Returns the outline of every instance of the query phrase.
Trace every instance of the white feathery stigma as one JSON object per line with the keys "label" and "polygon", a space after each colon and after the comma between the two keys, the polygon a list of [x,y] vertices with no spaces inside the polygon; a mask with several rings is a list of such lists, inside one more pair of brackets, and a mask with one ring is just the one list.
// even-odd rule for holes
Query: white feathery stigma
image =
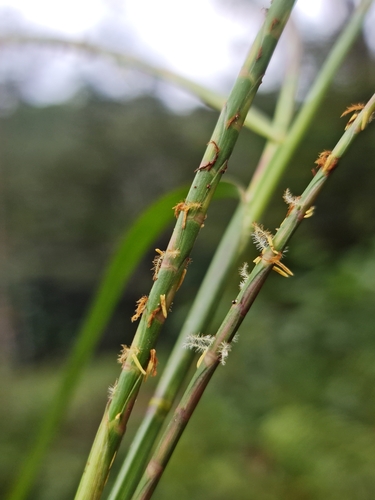
{"label": "white feathery stigma", "polygon": [[293,207],[295,206],[300,198],[300,196],[293,196],[288,187],[283,194],[283,199],[288,206]]}
{"label": "white feathery stigma", "polygon": [[241,278],[241,281],[239,285],[239,288],[242,289],[245,284],[245,283],[249,276],[248,267],[248,263],[245,262],[239,269],[239,273]]}
{"label": "white feathery stigma", "polygon": [[214,336],[208,335],[202,336],[198,334],[189,334],[184,342],[183,347],[187,349],[192,349],[199,353],[205,352],[212,344],[214,340]]}
{"label": "white feathery stigma", "polygon": [[252,238],[255,245],[257,249],[261,252],[270,246],[270,239],[272,242],[272,237],[273,237],[272,233],[264,229],[265,228],[261,225],[256,224],[258,223],[253,223],[253,227],[254,229],[252,234]]}
{"label": "white feathery stigma", "polygon": [[229,353],[231,350],[231,345],[228,343],[224,341],[220,344],[218,351],[220,355],[220,363],[224,366],[228,357]]}

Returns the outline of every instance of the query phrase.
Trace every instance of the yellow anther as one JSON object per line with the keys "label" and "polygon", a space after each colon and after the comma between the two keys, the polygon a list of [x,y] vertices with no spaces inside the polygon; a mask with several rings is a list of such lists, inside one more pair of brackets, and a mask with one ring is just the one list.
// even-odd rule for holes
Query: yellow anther
{"label": "yellow anther", "polygon": [[304,218],[309,218],[313,216],[314,215],[315,207],[316,206],[313,206],[309,208],[305,213]]}
{"label": "yellow anther", "polygon": [[272,270],[276,272],[282,276],[288,278],[290,277],[290,275],[283,271],[283,270],[276,266],[273,266]]}
{"label": "yellow anther", "polygon": [[134,363],[142,374],[145,375],[146,375],[146,371],[144,370],[137,357],[135,353],[133,352],[131,355],[131,357]]}
{"label": "yellow anther", "polygon": [[201,355],[198,360],[196,366],[198,368],[199,368],[205,356],[206,356],[207,350],[205,350]]}
{"label": "yellow anther", "polygon": [[278,267],[282,269],[286,274],[290,276],[294,276],[293,272],[286,266],[282,263],[279,260],[276,265]]}

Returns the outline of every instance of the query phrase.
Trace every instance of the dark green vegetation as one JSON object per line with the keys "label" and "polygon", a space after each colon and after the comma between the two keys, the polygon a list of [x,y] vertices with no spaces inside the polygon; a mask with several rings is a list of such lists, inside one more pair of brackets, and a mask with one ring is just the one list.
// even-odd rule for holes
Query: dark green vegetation
{"label": "dark green vegetation", "polygon": [[[301,227],[285,260],[296,276],[287,282],[275,274],[270,279],[241,330],[240,342],[233,350],[226,367],[220,370],[185,434],[154,498],[184,498],[325,499],[371,499],[374,494],[375,441],[373,435],[375,404],[375,339],[373,321],[375,282],[375,206],[373,198],[375,180],[373,135],[369,129],[358,139],[318,201],[316,215]],[[6,291],[12,325],[13,361],[5,368],[1,414],[2,441],[1,484],[5,485],[15,469],[57,380],[56,369],[68,348],[103,267],[121,232],[144,207],[169,189],[191,180],[218,114],[201,110],[182,118],[165,111],[158,102],[147,98],[123,104],[92,99],[86,104],[39,110],[22,107],[2,121],[3,237],[6,261]],[[152,248],[126,293],[78,395],[60,439],[47,462],[32,498],[71,498],[103,410],[106,387],[115,380],[119,368],[112,363],[121,343],[129,343],[134,330],[129,320],[137,298],[149,289],[151,280],[150,263],[155,253]],[[271,228],[279,224],[286,211],[280,196],[287,186],[297,195],[311,178],[311,169],[318,152],[332,146],[341,134],[345,122],[338,117],[349,103],[367,99],[374,89],[374,76],[367,74],[362,88],[349,78],[374,65],[360,58],[361,48],[346,65],[302,148],[294,159],[263,222]],[[166,324],[159,346],[167,351],[223,228],[234,207],[232,202],[215,202],[195,249],[187,280],[179,295],[178,305]],[[244,131],[227,173],[248,181],[263,144]],[[269,112],[273,109],[270,96],[258,98],[258,105]],[[90,414],[87,409],[95,392],[98,399]],[[236,295],[239,278],[234,276],[231,297]],[[82,411],[93,419],[82,423]],[[223,319],[220,307],[214,322]],[[142,412],[138,406],[132,425]],[[149,391],[154,381],[148,381],[144,389]],[[110,360],[102,354],[111,351]],[[164,248],[161,241],[154,246]]]}

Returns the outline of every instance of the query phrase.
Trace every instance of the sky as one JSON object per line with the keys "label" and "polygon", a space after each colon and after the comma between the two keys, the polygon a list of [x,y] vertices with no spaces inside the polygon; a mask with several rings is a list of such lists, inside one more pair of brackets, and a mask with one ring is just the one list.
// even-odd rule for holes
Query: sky
{"label": "sky", "polygon": [[[235,0],[190,0],[185,2],[172,0],[57,0],[50,2],[44,0],[0,0],[0,28],[3,33],[17,32],[92,41],[117,50],[135,54],[149,61],[166,67],[221,92],[228,91],[254,36],[264,17],[264,10],[270,2],[239,2]],[[7,72],[13,72],[13,78],[21,81],[21,92],[24,98],[35,104],[45,104],[62,101],[71,97],[77,91],[84,81],[89,82],[105,93],[114,98],[145,91],[155,83],[150,80],[140,80],[131,76],[124,84],[124,73],[102,61],[88,61],[76,54],[60,54],[58,59],[53,52],[43,56],[14,54],[4,60],[0,53],[0,78],[6,78]],[[298,0],[293,14],[296,24],[305,39],[314,36],[329,37],[342,27],[347,11],[346,3],[341,0]],[[195,101],[183,93],[160,86],[160,92],[170,104],[181,108],[194,105]],[[262,91],[269,91],[279,83],[283,58],[281,48],[269,70],[270,74],[262,86]],[[30,59],[36,60],[38,64],[30,68]],[[373,8],[370,18],[375,22],[375,12]]]}

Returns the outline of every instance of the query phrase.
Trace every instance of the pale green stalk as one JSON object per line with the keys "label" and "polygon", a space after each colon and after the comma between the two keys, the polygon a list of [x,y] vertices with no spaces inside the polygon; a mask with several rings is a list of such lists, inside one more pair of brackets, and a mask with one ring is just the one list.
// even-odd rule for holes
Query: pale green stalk
{"label": "pale green stalk", "polygon": [[[158,434],[193,359],[193,353],[181,349],[187,335],[191,333],[204,332],[216,306],[218,298],[239,256],[247,244],[251,231],[251,223],[259,218],[271,196],[276,184],[306,132],[324,97],[325,92],[359,32],[365,15],[371,2],[363,1],[358,8],[339,37],[316,79],[296,119],[299,126],[293,126],[284,144],[278,145],[270,141],[267,145],[245,196],[246,206],[240,203],[221,241],[204,279],[180,334],[179,338],[169,358],[154,395],[150,402],[147,413],[132,442],[127,456],[109,496],[108,500],[127,500],[131,498]],[[285,135],[285,125],[290,119],[291,111],[290,100],[280,97],[275,116],[275,128]],[[273,183],[271,188],[259,189],[265,179],[270,179]],[[278,169],[276,177],[271,175],[276,163]],[[289,69],[286,78],[292,78],[293,70]],[[285,92],[291,91],[292,83],[290,89],[285,85]]]}
{"label": "pale green stalk", "polygon": [[[147,464],[149,454],[155,442],[166,417],[194,359],[194,352],[181,348],[188,334],[205,330],[216,308],[218,299],[222,293],[227,281],[228,276],[236,263],[245,243],[243,239],[242,230],[245,206],[242,201],[237,209],[216,251],[212,261],[165,367],[155,392],[149,404],[147,412],[133,439],[124,462],[109,495],[107,500],[129,500],[133,494]],[[293,114],[295,94],[298,80],[300,60],[300,40],[291,23],[286,31],[289,38],[289,56],[283,84],[277,104],[272,128],[281,135],[285,135]],[[271,141],[267,143],[254,175],[256,177],[259,170],[263,171],[266,164],[277,150],[280,144]]]}
{"label": "pale green stalk", "polygon": [[[329,176],[337,166],[339,160],[345,153],[358,133],[366,127],[372,114],[375,110],[375,93],[364,109],[344,134],[331,153],[321,165],[320,169],[301,196],[292,198],[289,202],[289,209],[285,218],[274,236],[267,234],[259,229],[254,232],[258,237],[257,242],[263,249],[250,275],[245,278],[240,292],[230,308],[211,345],[206,351],[175,411],[152,456],[144,474],[134,495],[132,500],[146,500],[150,499],[183,432],[213,374],[220,363],[224,364],[231,347],[230,343],[258,294],[271,270],[275,268],[288,273],[291,272],[280,263],[286,245],[300,223],[309,213],[315,200]],[[191,345],[193,346],[197,339],[191,339]]]}
{"label": "pale green stalk", "polygon": [[[133,67],[143,72],[161,79],[173,84],[189,92],[199,99],[205,104],[220,112],[225,103],[225,97],[179,74],[161,67],[153,65],[135,56],[121,52],[121,53],[87,42],[65,40],[53,37],[47,37],[19,35],[0,38],[0,44],[25,44],[29,43],[56,46],[84,51],[102,57],[107,57],[115,60],[118,64]],[[281,142],[284,137],[272,128],[270,119],[259,109],[253,107],[249,112],[244,121],[244,126],[266,138]]]}
{"label": "pale green stalk", "polygon": [[[81,372],[84,365],[82,361],[75,364],[73,372],[66,370],[66,383],[62,389],[63,397],[58,397],[58,403],[54,406],[52,418],[48,419],[47,425],[45,425],[38,441],[37,446],[29,456],[28,465],[24,470],[23,478],[19,478],[10,497],[13,500],[21,500],[25,497],[35,476],[36,469],[51,439],[56,430],[56,422],[59,422],[66,406],[65,401],[69,400],[76,378],[76,374]],[[20,36],[22,37],[15,39],[11,38],[1,39],[2,43],[17,42],[23,43],[27,42],[44,44],[49,42],[49,39]],[[92,47],[91,44],[78,44],[62,41],[52,39],[50,43],[53,43],[75,47],[84,50],[88,50],[100,54],[101,47]],[[137,60],[132,61],[132,58],[125,55],[122,63],[137,65]],[[87,359],[87,347],[85,349],[80,357]],[[110,56],[112,52],[108,51],[102,54]],[[366,9],[371,2],[361,2],[367,5]],[[163,69],[158,76],[163,77]],[[170,79],[172,81],[175,75],[171,74]],[[248,115],[250,118],[253,108]],[[204,101],[204,94],[200,96]],[[175,83],[178,83],[178,74]],[[146,66],[143,71],[148,71]],[[151,66],[150,73],[154,70]],[[121,53],[117,57],[122,58]],[[235,230],[232,234],[237,234]],[[225,257],[225,251],[222,256]],[[97,321],[94,326],[97,327]],[[166,74],[167,79],[170,77]],[[186,84],[189,85],[189,80]],[[221,269],[218,266],[217,270]]]}
{"label": "pale green stalk", "polygon": [[[312,119],[316,114],[319,106],[322,102],[330,84],[349,50],[361,29],[364,18],[370,7],[373,3],[373,0],[362,0],[354,11],[351,19],[344,31],[342,32],[322,67],[314,84],[311,88],[307,95],[302,108],[293,123],[278,154],[274,156],[268,168],[266,173],[258,184],[253,189],[260,190],[261,194],[252,205],[253,213],[261,213],[268,201],[284,170],[285,166],[290,160],[301,140],[305,134],[310,124]],[[250,215],[246,218],[245,227],[247,231],[251,231],[251,226],[253,219]]]}
{"label": "pale green stalk", "polygon": [[274,0],[268,12],[264,23],[241,70],[226,104],[223,109],[185,202],[176,209],[179,214],[175,229],[167,248],[158,267],[157,278],[151,291],[132,344],[127,353],[123,353],[121,374],[106,409],[96,437],[76,496],[76,500],[96,499],[100,497],[125,429],[129,414],[130,401],[140,388],[140,372],[146,370],[152,355],[152,350],[189,262],[191,249],[206,217],[206,213],[215,189],[227,165],[245,118],[294,4],[294,0]]}

